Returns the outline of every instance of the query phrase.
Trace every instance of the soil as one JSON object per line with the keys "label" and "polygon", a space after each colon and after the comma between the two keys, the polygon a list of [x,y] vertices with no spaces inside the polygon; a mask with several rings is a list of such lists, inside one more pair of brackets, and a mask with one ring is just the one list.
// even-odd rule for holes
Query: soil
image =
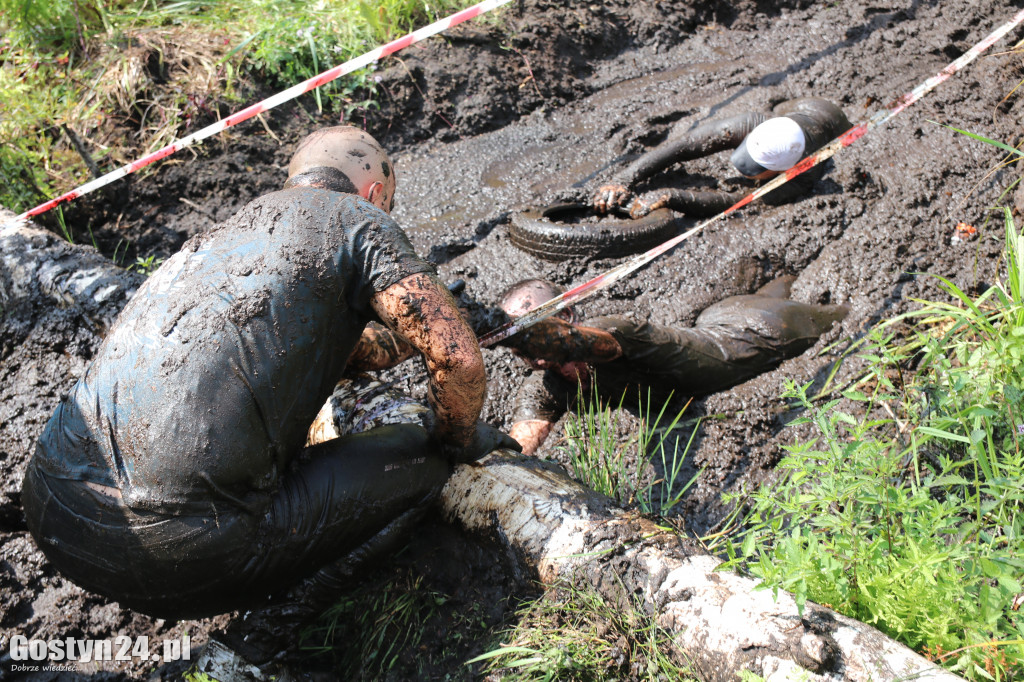
{"label": "soil", "polygon": [[[813,94],[836,102],[858,123],[944,67],[1017,11],[1019,0],[897,0],[884,6],[864,0],[817,4],[808,0],[727,2],[595,0],[584,5],[528,0],[503,23],[471,22],[401,53],[378,70],[380,107],[356,114],[392,153],[399,181],[395,216],[447,282],[462,278],[479,333],[495,323],[486,305],[522,277],[545,277],[567,285],[581,283],[626,259],[542,261],[517,250],[506,237],[510,212],[588,195],[612,170],[671,133],[709,119]],[[913,298],[941,296],[928,273],[947,277],[967,292],[979,292],[997,279],[1003,241],[1002,218],[991,207],[1015,202],[1019,218],[1024,192],[1002,196],[1021,173],[1016,166],[999,167],[1000,152],[936,124],[945,123],[1013,144],[1018,141],[1024,98],[1014,87],[1024,78],[1024,59],[1004,48],[1022,38],[1019,30],[921,101],[836,156],[812,195],[784,207],[752,204],[580,306],[580,315],[623,314],[661,324],[691,325],[701,310],[726,296],[751,292],[780,274],[795,274],[794,299],[849,304],[850,315],[811,350],[750,382],[691,403],[689,417],[706,416],[683,475],[697,475],[674,520],[690,534],[711,531],[730,511],[721,496],[769,481],[786,444],[807,433],[786,424],[796,415],[778,398],[785,381],[822,383],[842,349],[820,353],[834,342],[858,338],[873,322],[909,309]],[[0,333],[0,458],[6,474],[0,482],[0,645],[15,633],[39,638],[149,636],[153,641],[191,634],[194,651],[232,615],[204,621],[164,622],[122,609],[67,582],[48,565],[25,530],[18,490],[33,443],[60,397],[83,371],[97,347],[97,333],[67,311],[42,307],[6,311]],[[75,236],[124,263],[173,254],[185,239],[234,214],[248,200],[281,186],[293,144],[316,126],[337,123],[338,115],[319,115],[310,97],[232,130],[198,149],[73,204],[64,214]],[[352,589],[371,594],[414,570],[425,588],[444,596],[417,651],[403,653],[389,674],[336,668],[339,677],[406,679],[473,677],[463,662],[494,644],[493,633],[532,589],[528,576],[516,575],[490,540],[467,536],[435,517],[401,555]],[[513,396],[528,370],[505,349],[485,350],[490,385],[483,418],[507,429]],[[184,665],[126,663],[37,676],[41,679],[177,679]],[[659,182],[737,187],[723,154],[687,165]],[[415,393],[424,393],[423,369],[416,362],[391,374]],[[950,240],[959,220],[978,226],[978,238],[964,243]],[[559,459],[560,422],[540,455]],[[840,367],[839,379],[856,373],[856,360]],[[296,667],[332,665],[303,659]],[[635,412],[624,411],[626,423],[639,423]]]}

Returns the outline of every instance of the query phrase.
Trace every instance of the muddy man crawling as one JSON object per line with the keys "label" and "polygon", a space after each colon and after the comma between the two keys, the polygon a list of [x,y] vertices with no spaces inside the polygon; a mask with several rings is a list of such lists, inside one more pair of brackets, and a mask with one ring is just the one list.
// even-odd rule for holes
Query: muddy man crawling
{"label": "muddy man crawling", "polygon": [[[636,185],[680,162],[697,159],[728,149],[734,149],[731,160],[735,168],[745,177],[752,180],[766,180],[792,167],[805,157],[850,128],[851,124],[840,108],[821,98],[802,98],[784,102],[775,107],[771,115],[760,112],[749,112],[705,123],[680,135],[671,136],[667,141],[637,159],[595,192],[592,202],[600,213],[629,206],[632,218],[641,217],[658,208],[667,207],[694,217],[709,217],[722,212],[744,197],[746,192],[733,193],[717,190],[696,191],[676,188],[656,189],[634,199],[633,192]],[[786,203],[806,194],[823,175],[825,169],[819,165],[805,172],[764,196],[764,201],[774,205]]]}
{"label": "muddy man crawling", "polygon": [[[393,166],[379,143],[357,128],[339,127],[317,131],[304,139],[291,161],[285,188],[254,200],[231,219],[191,239],[144,283],[110,330],[90,367],[59,406],[46,426],[24,479],[23,500],[29,530],[52,564],[73,581],[133,609],[159,617],[195,618],[273,603],[288,604],[284,612],[303,619],[323,609],[353,567],[373,549],[382,550],[438,494],[454,463],[472,460],[499,446],[515,446],[511,438],[477,421],[485,394],[484,367],[476,338],[432,268],[417,256],[404,232],[390,216],[396,184]],[[429,409],[400,409],[364,383],[354,382],[348,433],[307,446],[308,428],[346,370],[370,369],[399,352],[423,354],[429,375]],[[377,413],[359,419],[357,405],[384,405],[399,418],[383,424]],[[409,340],[403,349],[382,347],[383,329]],[[366,330],[374,319],[385,326]]]}
{"label": "muddy man crawling", "polygon": [[[599,317],[578,325],[571,307],[562,311],[563,316],[548,318],[503,341],[536,369],[524,382],[516,398],[510,435],[521,444],[526,455],[537,451],[555,424],[578,393],[578,385],[588,386],[592,375],[605,393],[617,397],[630,386],[654,389],[655,394],[685,396],[704,395],[720,391],[774,368],[785,359],[799,355],[848,312],[846,306],[806,304],[788,299],[793,277],[777,277],[754,294],[730,297],[704,310],[692,328],[661,327],[646,322],[637,324],[620,317]],[[561,286],[535,278],[512,285],[499,300],[499,306],[513,318],[564,292]]]}

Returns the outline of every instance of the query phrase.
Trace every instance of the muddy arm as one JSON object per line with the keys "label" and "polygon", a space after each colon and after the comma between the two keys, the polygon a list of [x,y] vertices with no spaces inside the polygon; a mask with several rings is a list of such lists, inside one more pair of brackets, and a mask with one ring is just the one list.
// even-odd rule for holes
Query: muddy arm
{"label": "muddy arm", "polygon": [[651,151],[638,158],[627,167],[613,176],[612,182],[630,188],[677,163],[704,157],[723,150],[737,148],[742,141],[757,125],[765,120],[765,115],[757,112],[750,112],[702,124],[678,138],[668,140]]}
{"label": "muddy arm", "polygon": [[346,367],[347,371],[361,372],[382,370],[390,368],[404,361],[416,353],[416,349],[403,337],[391,330],[372,323],[364,329],[355,349],[350,356]]}
{"label": "muddy arm", "polygon": [[611,361],[621,356],[622,350],[618,343],[608,331],[589,327],[572,325],[558,318],[547,318],[502,342],[524,357],[558,363],[573,362],[598,363]]}
{"label": "muddy arm", "polygon": [[512,426],[508,434],[522,446],[524,454],[531,455],[537,451],[547,438],[553,426],[565,412],[568,403],[579,389],[579,384],[571,384],[555,371],[549,370],[535,371],[526,377],[516,394],[512,409]]}
{"label": "muddy arm", "polygon": [[[722,212],[742,199],[748,192],[727,192],[719,190],[709,190],[697,191],[669,188],[648,192],[636,198],[630,208],[631,217],[636,218],[643,217],[656,209],[666,207],[693,217],[710,217]],[[791,202],[810,193],[815,183],[820,179],[824,172],[823,168],[817,167],[806,171],[765,195],[762,200],[769,205],[780,205]]]}
{"label": "muddy arm", "polygon": [[371,304],[388,328],[408,340],[411,345],[423,355],[429,376],[428,400],[437,417],[435,436],[439,441],[461,447],[469,444],[476,432],[476,422],[483,404],[486,388],[486,379],[483,361],[476,336],[461,315],[450,293],[433,275],[417,273],[401,280],[374,296]]}
{"label": "muddy arm", "polygon": [[733,193],[716,190],[695,191],[670,188],[647,192],[635,200],[631,208],[631,217],[636,218],[642,217],[656,209],[666,207],[692,217],[711,217],[727,209],[744,197],[745,193]]}

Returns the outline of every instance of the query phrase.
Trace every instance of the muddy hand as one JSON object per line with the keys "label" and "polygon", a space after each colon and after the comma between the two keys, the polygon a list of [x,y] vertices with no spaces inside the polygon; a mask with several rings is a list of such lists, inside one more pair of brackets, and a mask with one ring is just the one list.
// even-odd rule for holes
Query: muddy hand
{"label": "muddy hand", "polygon": [[595,193],[592,200],[595,209],[601,213],[609,212],[619,207],[625,206],[633,194],[626,187],[616,184],[608,184],[600,187]]}
{"label": "muddy hand", "polygon": [[657,209],[665,207],[668,203],[670,196],[665,192],[651,192],[635,199],[630,208],[630,215],[634,220],[645,216]]}

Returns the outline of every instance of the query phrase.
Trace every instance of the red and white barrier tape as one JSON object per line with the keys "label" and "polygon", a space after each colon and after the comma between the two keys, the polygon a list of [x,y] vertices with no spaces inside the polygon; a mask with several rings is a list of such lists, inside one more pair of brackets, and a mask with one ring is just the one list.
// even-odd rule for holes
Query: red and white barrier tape
{"label": "red and white barrier tape", "polygon": [[341,76],[365,67],[384,57],[507,3],[513,0],[486,0],[413,32],[335,67],[231,115],[192,134],[178,140],[150,154],[18,215],[10,224],[22,223],[28,219],[107,185],[140,169],[220,132],[336,79]]}
{"label": "red and white barrier tape", "polygon": [[622,264],[542,304],[503,326],[480,337],[480,345],[487,348],[552,315],[568,306],[579,302],[625,277],[707,227],[831,157],[863,136],[870,130],[886,122],[921,98],[972,61],[1006,34],[1024,21],[1024,9],[934,76],[924,81],[910,92],[903,95],[872,116],[869,120],[852,128],[768,183],[745,197],[721,213],[633,259]]}

